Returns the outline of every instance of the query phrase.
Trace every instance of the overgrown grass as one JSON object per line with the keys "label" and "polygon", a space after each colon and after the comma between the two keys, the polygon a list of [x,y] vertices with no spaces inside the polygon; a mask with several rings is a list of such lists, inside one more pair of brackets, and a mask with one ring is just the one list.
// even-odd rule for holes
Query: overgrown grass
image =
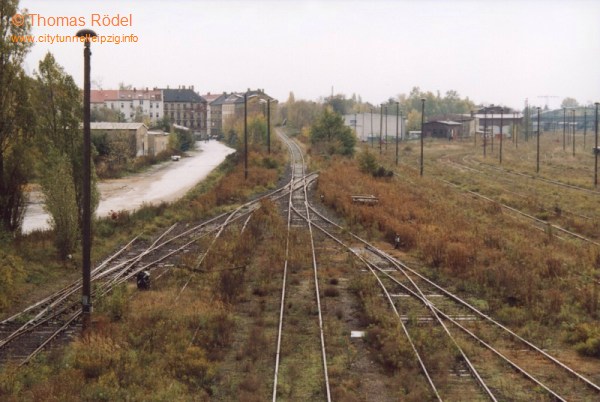
{"label": "overgrown grass", "polygon": [[[117,211],[114,217],[99,217],[93,223],[92,261],[100,261],[136,236],[142,234],[142,240],[147,239],[176,222],[190,222],[197,221],[235,207],[239,203],[248,200],[252,195],[274,187],[283,168],[286,154],[280,144],[277,142],[273,144],[269,162],[265,162],[264,156],[258,152],[249,153],[249,180],[244,180],[241,162],[236,154],[229,155],[223,163],[181,199],[171,204],[144,205],[135,211]],[[73,253],[72,258],[64,261],[59,259],[53,245],[53,231],[35,231],[29,234],[12,238],[6,235],[0,239],[0,254],[6,255],[6,262],[10,258],[22,260],[23,270],[22,276],[17,269],[10,285],[11,293],[6,292],[0,305],[0,317],[22,305],[32,301],[78,278],[81,260],[80,249]]]}
{"label": "overgrown grass", "polygon": [[[593,247],[556,239],[554,231],[540,232],[525,222],[504,214],[499,205],[465,196],[460,190],[443,184],[438,178],[448,179],[448,167],[441,164],[427,167],[425,178],[420,178],[415,170],[402,166],[396,168],[399,177],[395,180],[373,179],[360,172],[356,163],[342,160],[329,161],[329,168],[323,170],[319,180],[319,192],[324,195],[324,202],[345,216],[353,229],[373,239],[381,239],[392,244],[395,234],[400,235],[400,249],[424,263],[427,274],[447,285],[479,300],[484,300],[489,312],[503,322],[531,336],[532,340],[557,345],[573,325],[584,322],[593,322],[598,316],[598,297],[595,283],[585,278],[597,278],[599,251]],[[373,207],[353,204],[350,199],[352,194],[373,194],[379,197],[379,206]],[[463,155],[468,144],[453,152],[444,144],[429,143],[430,153]],[[466,177],[474,176],[483,184],[493,186],[499,174],[484,176],[473,173],[461,173]],[[586,208],[588,200],[570,204],[570,209]],[[593,345],[577,347],[592,355]],[[538,188],[529,183],[530,191],[535,192]],[[594,215],[599,212],[595,209],[586,213]]]}

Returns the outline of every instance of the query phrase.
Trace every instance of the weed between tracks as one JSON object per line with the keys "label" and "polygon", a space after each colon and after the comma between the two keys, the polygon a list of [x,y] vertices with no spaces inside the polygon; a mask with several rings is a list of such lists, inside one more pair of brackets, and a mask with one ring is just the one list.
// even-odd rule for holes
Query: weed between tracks
{"label": "weed between tracks", "polygon": [[[356,165],[347,161],[335,161],[320,174],[318,191],[324,196],[324,202],[345,217],[351,229],[370,239],[383,239],[390,245],[396,232],[400,238],[400,248],[404,255],[421,262],[416,264],[429,277],[482,306],[492,315],[538,345],[552,349],[554,354],[567,353],[571,343],[584,354],[600,356],[593,351],[598,338],[598,303],[597,280],[600,267],[597,248],[572,241],[559,241],[553,231],[537,231],[527,222],[516,220],[507,214],[496,204],[480,201],[442,183],[438,178],[448,179],[449,168],[429,157],[425,178],[420,178],[412,169],[402,166],[396,168],[399,178],[374,180],[359,171]],[[352,204],[350,196],[356,194],[373,194],[379,197],[379,204],[374,207]],[[597,371],[586,359],[571,359],[572,366],[583,371],[598,383]],[[588,207],[587,197],[579,197],[568,207],[577,212]],[[445,145],[432,143],[428,153],[451,153]],[[485,182],[491,189],[500,173],[496,172]],[[574,331],[584,334],[578,341],[569,335]],[[385,342],[375,342],[375,350],[384,349]],[[530,192],[542,191],[543,186],[530,188]],[[597,214],[597,205],[586,214]],[[382,360],[392,372],[395,366]],[[387,326],[376,324],[378,332]],[[458,153],[465,152],[464,144]],[[377,339],[386,339],[379,333]],[[388,160],[393,160],[393,156],[387,155]],[[369,309],[369,301],[364,308]]]}
{"label": "weed between tracks", "polygon": [[[267,203],[253,217],[242,235],[237,224],[223,234],[200,265],[198,260],[210,241],[198,242],[195,251],[183,255],[171,272],[148,292],[138,292],[128,285],[97,305],[96,331],[67,349],[67,354],[49,353],[24,369],[5,368],[0,374],[0,398],[8,400],[125,400],[220,400],[263,401],[270,398],[273,382],[274,355],[285,244],[285,223],[274,205]],[[571,242],[560,242],[553,233],[541,232],[504,214],[498,204],[483,203],[427,177],[420,179],[410,169],[398,168],[401,179],[374,179],[359,172],[353,161],[317,161],[322,167],[318,191],[324,195],[324,202],[345,217],[351,229],[388,247],[397,232],[401,238],[401,253],[430,277],[458,292],[532,341],[548,348],[598,382],[597,360],[577,357],[575,349],[596,356],[600,333],[597,323],[598,298],[595,282],[600,266],[596,251]],[[334,400],[428,400],[432,397],[411,351],[375,282],[351,259],[323,242],[319,245],[318,260],[330,378]],[[282,400],[323,400],[322,364],[319,346],[312,267],[306,235],[298,230],[293,233],[278,394]],[[152,207],[145,211],[98,224],[99,249],[108,250],[129,239],[143,227],[148,231],[168,226],[175,220],[199,219],[228,208],[222,204],[244,200],[248,190],[240,190],[243,172],[229,164],[189,197],[170,208]],[[435,372],[435,381],[443,389],[451,380],[442,368],[455,364],[455,354],[441,341],[437,331],[412,327],[418,348],[433,347],[426,359]],[[496,375],[501,370],[491,365],[485,367],[494,387],[518,400],[543,398],[538,391],[528,392],[519,376]],[[253,185],[261,189],[268,188],[275,173],[259,166],[251,163],[250,176],[261,180]],[[351,204],[350,194],[374,194],[381,200],[376,208]],[[349,340],[349,330],[368,329],[365,340]],[[44,272],[38,279],[26,272],[33,281],[45,282],[50,275]],[[46,248],[47,253],[52,241],[36,233]],[[489,183],[499,197],[513,197]],[[32,250],[38,262],[41,266],[43,252]],[[30,239],[21,239],[23,249],[31,247]],[[188,288],[178,297],[179,291],[192,275]],[[530,204],[547,201],[541,193]],[[437,172],[449,169],[429,166],[425,169]],[[494,359],[479,353],[482,363]],[[483,182],[462,185],[479,186],[483,192]],[[137,222],[142,215],[153,222]],[[414,153],[404,147],[403,157]],[[462,184],[458,174],[450,177]]]}
{"label": "weed between tracks", "polygon": [[[239,225],[232,231],[226,231],[202,264],[197,264],[200,255],[185,254],[166,277],[154,283],[149,292],[138,292],[131,286],[119,288],[105,299],[96,301],[94,330],[64,350],[64,354],[53,352],[43,355],[23,369],[8,365],[0,370],[0,400],[207,400],[227,393],[227,385],[235,384],[231,396],[243,391],[250,395],[256,394],[251,365],[243,378],[232,382],[225,366],[233,345],[244,344],[245,353],[253,359],[270,359],[262,340],[271,335],[261,328],[260,309],[253,310],[257,318],[248,334],[243,326],[243,319],[236,316],[236,308],[254,294],[268,295],[275,289],[269,280],[281,265],[270,259],[279,259],[281,246],[275,239],[258,254],[257,242],[268,236],[270,207],[259,210],[241,237]],[[93,256],[99,256],[143,231],[148,233],[142,242],[151,240],[150,233],[171,225],[174,221],[190,221],[214,215],[247,198],[255,191],[262,191],[273,186],[278,174],[277,166],[282,166],[284,154],[280,146],[274,145],[272,156],[278,161],[265,168],[263,162],[251,153],[249,174],[253,179],[244,183],[243,172],[235,163],[235,157],[229,159],[205,181],[183,199],[172,205],[147,206],[133,213],[120,212],[117,218],[97,221]],[[19,250],[30,252],[22,259],[3,259],[1,263],[10,262],[16,275],[22,263],[25,278],[32,278],[31,260],[40,266],[39,287],[54,275],[68,283],[76,274],[64,275],[66,266],[59,270],[48,257],[51,245],[49,233],[35,233],[15,240]],[[16,283],[15,297],[21,295],[25,287]],[[180,296],[181,285],[189,280],[189,285]],[[236,399],[222,395],[221,400]],[[46,264],[41,270],[44,252]],[[46,245],[40,249],[30,245]],[[266,386],[261,392],[266,395],[268,390]]]}

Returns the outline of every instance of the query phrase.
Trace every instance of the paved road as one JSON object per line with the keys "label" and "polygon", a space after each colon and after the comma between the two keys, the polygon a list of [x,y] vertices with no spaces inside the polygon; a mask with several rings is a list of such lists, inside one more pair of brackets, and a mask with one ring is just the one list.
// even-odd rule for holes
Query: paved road
{"label": "paved road", "polygon": [[[202,180],[234,150],[216,141],[197,142],[197,151],[189,152],[190,157],[183,158],[179,161],[170,161],[154,166],[146,172],[119,179],[107,180],[98,184],[101,195],[101,201],[96,212],[96,216],[106,216],[110,211],[133,210],[140,207],[144,203],[156,203],[173,201],[181,197],[196,184]],[[50,217],[43,209],[43,198],[39,191],[32,191],[29,195],[29,201],[22,229],[25,234],[35,230],[49,228],[48,221]]]}

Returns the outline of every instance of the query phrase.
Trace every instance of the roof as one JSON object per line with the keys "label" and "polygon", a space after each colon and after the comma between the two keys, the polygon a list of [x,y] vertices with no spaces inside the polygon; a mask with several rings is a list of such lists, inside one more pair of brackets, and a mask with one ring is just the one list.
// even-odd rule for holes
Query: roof
{"label": "roof", "polygon": [[119,99],[118,98],[118,96],[119,90],[91,90],[90,93],[90,102],[93,103],[102,103],[107,100]]}
{"label": "roof", "polygon": [[152,130],[147,132],[148,135],[161,135],[166,136],[170,134],[166,132],[161,130]]}
{"label": "roof", "polygon": [[452,121],[447,121],[440,120],[436,121],[430,121],[423,123],[426,124],[433,124],[435,123],[447,125],[461,126],[462,124],[463,123]]}
{"label": "roof", "polygon": [[220,95],[215,99],[213,101],[209,101],[209,104],[212,106],[221,106],[227,98],[229,96],[225,93],[224,93]]}
{"label": "roof", "polygon": [[207,102],[198,94],[192,89],[163,89],[163,94],[164,102],[178,102],[201,103]]}
{"label": "roof", "polygon": [[129,123],[107,122],[91,122],[89,127],[93,130],[136,130],[142,127],[142,126],[147,128],[144,123],[134,123],[136,122]]}
{"label": "roof", "polygon": [[209,103],[213,102],[215,100],[224,94],[212,94],[208,93],[200,96],[207,101]]}
{"label": "roof", "polygon": [[173,124],[173,128],[176,129],[182,130],[185,131],[189,131],[189,128],[187,127],[175,124]]}
{"label": "roof", "polygon": [[244,98],[243,94],[235,93],[233,93],[228,96],[222,101],[222,104],[229,104],[242,103],[244,99]]}
{"label": "roof", "polygon": [[144,89],[139,90],[135,89],[131,90],[91,90],[91,103],[102,103],[106,101],[130,101],[136,99],[159,101],[162,99],[161,91],[156,89],[152,90]]}
{"label": "roof", "polygon": [[501,119],[501,118],[505,120],[520,119],[523,117],[521,112],[515,112],[517,113],[492,114],[490,113],[486,114],[480,113],[482,114],[476,114],[475,116],[480,119]]}

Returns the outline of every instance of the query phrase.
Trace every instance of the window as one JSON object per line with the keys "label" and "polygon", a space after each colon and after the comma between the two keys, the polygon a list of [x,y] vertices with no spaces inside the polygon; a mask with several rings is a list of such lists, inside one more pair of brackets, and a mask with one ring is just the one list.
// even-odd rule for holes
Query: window
{"label": "window", "polygon": [[122,102],[121,104],[121,108],[124,108],[124,104]]}

